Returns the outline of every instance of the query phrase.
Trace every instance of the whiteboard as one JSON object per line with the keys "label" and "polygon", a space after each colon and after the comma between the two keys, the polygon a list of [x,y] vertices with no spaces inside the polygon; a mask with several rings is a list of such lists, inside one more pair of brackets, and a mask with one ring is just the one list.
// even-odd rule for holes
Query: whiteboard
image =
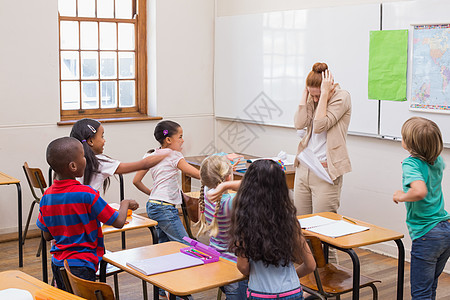
{"label": "whiteboard", "polygon": [[[450,23],[450,1],[434,0],[424,0],[420,1],[396,2],[383,3],[383,29],[389,30],[392,29],[409,29],[408,65],[407,80],[407,99],[411,99],[411,91],[410,84],[412,81],[411,67],[413,29],[411,25],[424,24],[446,24]],[[419,116],[430,119],[437,123],[442,133],[444,143],[450,143],[450,116],[445,114],[433,113],[427,113],[409,110],[409,101],[399,102],[384,101],[381,103],[380,134],[396,137],[401,137],[401,128],[403,123],[412,116]]]}
{"label": "whiteboard", "polygon": [[380,28],[380,4],[375,4],[274,12],[247,15],[216,17],[215,42],[215,117],[239,119],[267,124],[293,127],[293,119],[304,85],[306,77],[315,62],[326,62],[340,87],[350,92],[352,100],[352,115],[349,131],[370,134],[378,134],[378,101],[367,99],[368,81],[369,32]]}

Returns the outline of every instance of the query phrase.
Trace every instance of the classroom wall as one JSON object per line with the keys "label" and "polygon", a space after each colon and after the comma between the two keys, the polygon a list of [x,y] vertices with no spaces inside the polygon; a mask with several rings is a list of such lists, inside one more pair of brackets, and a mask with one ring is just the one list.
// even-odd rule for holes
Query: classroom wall
{"label": "classroom wall", "polygon": [[[2,40],[0,50],[0,103],[8,109],[0,109],[0,170],[21,180],[23,196],[23,213],[24,223],[32,198],[22,167],[24,161],[43,170],[46,180],[48,168],[45,159],[45,148],[52,139],[70,134],[71,126],[56,126],[59,120],[58,47],[58,29],[57,0],[36,1],[32,0],[9,1],[0,0],[0,29]],[[213,52],[214,2],[209,0],[149,0],[149,13],[152,17],[149,23],[149,88],[151,115],[156,115],[179,122],[183,127],[185,140],[184,149],[185,155],[193,155],[200,152],[213,141]],[[105,153],[122,161],[132,161],[140,159],[147,150],[158,146],[153,137],[153,131],[157,121],[143,121],[141,122],[113,123],[104,124],[106,141]],[[17,189],[13,186],[0,186],[0,233],[17,232]],[[145,212],[146,196],[138,191],[131,183],[133,175],[125,175],[125,197],[138,200],[141,206],[138,212]],[[119,182],[113,179],[105,198],[109,202],[119,201]],[[37,215],[36,208],[32,221],[33,229]],[[146,177],[145,182],[151,185],[151,179]]]}
{"label": "classroom wall", "polygon": [[[278,1],[270,0],[217,0],[217,16],[224,16],[244,14],[262,13],[272,11],[290,10],[299,9],[325,7],[342,6],[349,5],[375,3],[380,3],[380,1],[374,0],[342,0],[338,1],[332,0],[276,0]],[[385,0],[384,2],[398,2],[398,0]],[[410,0],[399,0],[402,1],[412,1]]]}
{"label": "classroom wall", "polygon": [[[406,212],[404,204],[396,205],[392,200],[393,192],[402,188],[401,182],[402,178],[401,161],[409,155],[401,146],[400,142],[367,137],[348,135],[347,144],[352,165],[353,171],[344,176],[341,204],[339,213],[365,221],[403,233],[405,237],[403,241],[406,251],[406,259],[410,260],[411,241],[405,224]],[[295,154],[299,140],[293,128],[259,125],[254,125],[217,119],[216,124],[217,149],[221,151],[238,151],[264,157],[277,155],[280,150],[290,153]],[[280,10],[301,9],[314,6],[330,6],[335,5],[335,1],[296,1],[284,0],[280,1],[242,0],[217,0],[217,16],[245,14]],[[395,257],[397,256],[397,248],[394,242],[388,242],[367,247],[372,250]],[[450,167],[444,171],[443,185],[446,202],[446,210],[450,212],[450,189],[446,188],[450,179]],[[377,1],[361,0],[347,1],[338,1],[342,4],[352,4],[377,3]],[[445,161],[450,165],[450,149],[444,149],[442,155]],[[450,273],[450,263],[447,263],[445,271]],[[240,133],[239,138],[236,133]]]}

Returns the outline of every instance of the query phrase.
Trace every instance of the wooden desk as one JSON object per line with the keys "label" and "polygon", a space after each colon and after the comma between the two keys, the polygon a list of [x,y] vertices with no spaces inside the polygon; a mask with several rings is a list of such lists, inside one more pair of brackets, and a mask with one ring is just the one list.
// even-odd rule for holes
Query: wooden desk
{"label": "wooden desk", "polygon": [[39,290],[43,294],[49,295],[54,299],[79,300],[84,299],[77,296],[66,292],[57,288],[51,286],[27,274],[17,270],[11,270],[9,271],[5,271],[0,273],[0,290],[11,288],[15,288],[29,291],[34,297]]}
{"label": "wooden desk", "polygon": [[[286,181],[289,189],[294,189],[295,169],[293,165],[288,165],[290,166],[286,166],[286,172],[285,170],[286,177]],[[205,155],[201,156],[197,156],[185,157],[186,162],[198,169],[200,168],[201,162],[208,156]],[[182,188],[183,192],[191,192],[191,178],[186,174],[182,171]],[[245,173],[235,171],[233,174],[235,180],[241,180],[245,174]],[[258,157],[245,154],[240,154],[243,155],[245,160],[251,159],[258,158]],[[251,164],[247,163],[247,167]]]}
{"label": "wooden desk", "polygon": [[170,293],[170,299],[176,300],[176,296],[184,296],[229,284],[242,280],[245,278],[238,270],[235,263],[222,259],[217,262],[163,273],[147,276],[125,265],[127,261],[135,261],[171,254],[179,252],[180,248],[187,247],[183,244],[178,242],[167,242],[160,244],[147,246],[131,249],[105,254],[100,265],[100,281],[105,282],[106,263],[109,263],[147,282],[151,283],[154,287],[154,299],[159,299],[158,291],[160,287]]}
{"label": "wooden desk", "polygon": [[[397,300],[403,299],[404,277],[404,268],[405,252],[403,244],[401,240],[404,236],[403,234],[352,218],[349,218],[357,223],[356,224],[369,227],[369,230],[344,236],[333,238],[305,230],[305,233],[318,237],[326,247],[330,246],[349,254],[353,263],[353,299],[359,299],[360,267],[359,259],[358,257],[352,248],[355,248],[388,241],[395,241],[398,248],[398,262],[397,285]],[[330,212],[320,213],[298,216],[299,219],[316,215],[337,220],[341,220],[343,216]]]}
{"label": "wooden desk", "polygon": [[22,195],[21,191],[20,180],[19,180],[4,173],[0,172],[0,185],[6,185],[15,184],[17,189],[18,199],[18,228],[19,256],[19,267],[23,267],[23,251],[22,230]]}
{"label": "wooden desk", "polygon": [[[131,230],[143,228],[149,228],[152,236],[152,240],[153,244],[158,243],[158,236],[155,227],[158,224],[157,221],[144,217],[133,213],[132,216],[127,218],[128,224],[126,224],[121,228],[116,228],[112,226],[107,225],[103,225],[102,228],[103,235],[105,236],[109,234]],[[42,251],[42,264],[43,280],[48,283],[47,253],[47,244],[45,240],[41,236],[43,248]]]}

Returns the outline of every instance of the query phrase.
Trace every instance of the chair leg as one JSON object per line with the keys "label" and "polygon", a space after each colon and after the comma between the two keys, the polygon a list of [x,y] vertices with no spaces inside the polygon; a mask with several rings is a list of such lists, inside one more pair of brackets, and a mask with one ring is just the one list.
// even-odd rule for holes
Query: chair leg
{"label": "chair leg", "polygon": [[25,242],[28,230],[32,215],[34,206],[38,202],[35,200],[33,200],[32,204],[31,202],[31,207],[30,207],[27,219],[26,224],[23,235],[22,242],[22,243],[24,246]]}
{"label": "chair leg", "polygon": [[118,275],[116,274],[113,275],[114,284],[115,298],[116,300],[120,300],[119,291]]}
{"label": "chair leg", "polygon": [[378,292],[376,287],[373,283],[369,285],[372,289],[373,293],[373,300],[378,300]]}
{"label": "chair leg", "polygon": [[40,243],[38,247],[37,254],[36,252],[36,257],[40,257],[41,252],[42,248],[42,240],[41,238]]}

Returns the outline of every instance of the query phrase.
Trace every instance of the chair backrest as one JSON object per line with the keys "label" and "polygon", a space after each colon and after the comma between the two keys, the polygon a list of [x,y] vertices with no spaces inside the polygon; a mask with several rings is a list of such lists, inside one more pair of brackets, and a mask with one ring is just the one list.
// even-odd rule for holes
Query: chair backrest
{"label": "chair backrest", "polygon": [[74,275],[70,272],[70,268],[68,264],[67,260],[64,260],[64,267],[73,292],[76,295],[89,300],[105,299],[106,300],[115,300],[114,294],[112,288],[108,284],[100,282],[94,282],[82,279]]}
{"label": "chair backrest", "polygon": [[323,251],[322,244],[319,238],[314,236],[309,235],[305,235],[305,237],[311,249],[313,255],[315,259],[317,268],[321,268],[325,267],[326,263],[326,262]]}
{"label": "chair backrest", "polygon": [[40,190],[43,196],[44,190],[47,186],[45,179],[42,172],[39,168],[30,168],[27,163],[28,162],[24,162],[23,169],[29,185],[33,195],[36,199],[41,199],[36,194],[34,190],[35,188]]}

